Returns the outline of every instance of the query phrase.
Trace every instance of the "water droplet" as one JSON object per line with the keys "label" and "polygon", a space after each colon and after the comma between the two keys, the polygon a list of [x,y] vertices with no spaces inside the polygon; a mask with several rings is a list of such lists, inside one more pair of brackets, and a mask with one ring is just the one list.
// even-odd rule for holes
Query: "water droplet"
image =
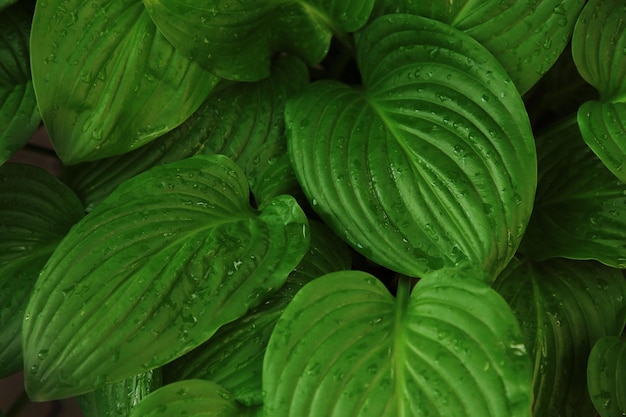
{"label": "water droplet", "polygon": [[48,354],[49,350],[47,349],[43,349],[39,351],[37,355],[38,359],[42,360],[46,358]]}

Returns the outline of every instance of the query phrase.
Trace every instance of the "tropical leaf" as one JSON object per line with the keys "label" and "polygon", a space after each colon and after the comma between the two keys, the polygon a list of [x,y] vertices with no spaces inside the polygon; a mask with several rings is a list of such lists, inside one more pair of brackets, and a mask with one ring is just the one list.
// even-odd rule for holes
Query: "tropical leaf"
{"label": "tropical leaf", "polygon": [[595,411],[587,390],[586,364],[589,353],[595,342],[605,336],[620,334],[626,321],[626,282],[620,270],[607,267],[597,263],[557,259],[539,263],[513,262],[498,278],[493,287],[509,302],[521,325],[526,347],[534,361],[533,391],[534,395],[533,417],[569,416],[593,416]]}
{"label": "tropical leaf", "polygon": [[23,370],[23,363],[21,337],[22,321],[27,302],[40,271],[58,244],[72,226],[83,217],[83,210],[80,202],[71,190],[50,174],[42,169],[33,166],[9,163],[0,167],[0,378]]}
{"label": "tropical leaf", "polygon": [[135,407],[150,393],[162,386],[162,380],[161,369],[157,368],[106,386],[78,397],[80,408],[84,417],[91,417],[128,416]]}
{"label": "tropical leaf", "polygon": [[306,217],[293,198],[286,196],[276,198],[259,213],[249,207],[249,191],[244,174],[231,160],[223,156],[196,157],[154,168],[126,182],[75,226],[55,251],[42,272],[25,313],[23,338],[27,391],[32,399],[41,400],[77,395],[165,364],[202,344],[222,325],[236,319],[258,305],[270,294],[279,289],[306,252],[309,242]]}
{"label": "tropical leaf", "polygon": [[520,251],[534,260],[542,260],[558,257],[580,260],[597,260],[607,265],[618,268],[626,268],[626,207],[623,203],[626,192],[626,184],[615,178],[583,141],[575,117],[570,118],[548,130],[537,138],[539,177],[535,204],[529,225],[522,242]]}
{"label": "tropical leaf", "polygon": [[265,78],[270,75],[270,60],[273,52],[285,52],[299,56],[310,65],[318,64],[327,53],[332,35],[344,38],[346,32],[355,32],[367,22],[375,0],[221,0],[186,0],[182,1],[164,0],[144,0],[145,5],[158,28],[170,42],[205,68],[220,77],[233,80],[254,81]]}
{"label": "tropical leaf", "polygon": [[2,129],[0,133],[0,165],[4,163],[30,139],[41,121],[31,79],[28,43],[30,35],[31,15],[24,9],[18,6],[14,6],[0,12],[0,125]]}
{"label": "tropical leaf", "polygon": [[247,405],[261,405],[263,401],[262,381],[261,377],[265,350],[274,326],[284,310],[297,292],[307,283],[327,273],[350,268],[350,253],[345,245],[320,223],[311,222],[311,242],[309,250],[298,266],[289,276],[281,289],[269,298],[260,306],[255,308],[239,319],[220,328],[213,337],[200,347],[165,367],[166,382],[190,379],[201,379],[214,381],[228,390],[236,400]]}
{"label": "tropical leaf", "polygon": [[361,253],[381,265],[410,276],[420,276],[443,267],[470,263],[481,266],[492,279],[511,259],[525,229],[532,207],[536,182],[536,157],[530,125],[519,94],[500,65],[490,53],[470,37],[442,23],[412,15],[394,14],[380,18],[370,24],[357,38],[358,62],[365,87],[364,92],[333,81],[317,82],[287,104],[286,113],[289,149],[296,174],[314,209],[331,228]]}
{"label": "tropical leaf", "polygon": [[363,272],[346,271],[329,274],[311,282],[298,293],[277,323],[269,343],[264,365],[263,379],[266,414],[276,417],[288,416],[361,417],[434,415],[439,416],[529,416],[531,369],[516,320],[503,299],[487,286],[475,279],[460,279],[451,271],[440,271],[441,276],[423,279],[409,295],[408,281],[402,280],[395,300],[376,278]]}
{"label": "tropical leaf", "polygon": [[31,54],[33,82],[41,114],[53,143],[63,162],[71,164],[124,153],[143,145],[179,125],[197,109],[217,82],[217,78],[212,76],[175,49],[156,29],[142,4],[135,1],[125,0],[102,3],[96,0],[49,0],[37,2],[31,37]]}
{"label": "tropical leaf", "polygon": [[588,383],[590,395],[596,409],[602,417],[620,417],[626,415],[626,342],[616,337],[612,337],[606,336],[597,341],[590,353],[587,372]]}

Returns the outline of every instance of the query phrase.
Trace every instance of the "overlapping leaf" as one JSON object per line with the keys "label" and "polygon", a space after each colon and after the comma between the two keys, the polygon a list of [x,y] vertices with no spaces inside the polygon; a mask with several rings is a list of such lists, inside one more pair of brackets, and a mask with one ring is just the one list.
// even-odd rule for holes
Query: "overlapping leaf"
{"label": "overlapping leaf", "polygon": [[214,381],[224,387],[239,401],[247,405],[261,405],[263,400],[261,375],[265,350],[272,331],[279,317],[297,292],[308,282],[327,273],[348,269],[350,265],[350,254],[345,245],[332,234],[329,230],[319,223],[311,222],[311,244],[308,252],[280,290],[261,305],[239,319],[220,328],[216,334],[202,346],[179,359],[165,368],[166,382],[196,378]]}
{"label": "overlapping leaf", "polygon": [[309,242],[306,217],[292,197],[284,196],[274,199],[259,214],[250,207],[247,182],[241,170],[225,156],[196,157],[154,168],[126,182],[71,230],[45,266],[25,313],[23,337],[27,389],[31,398],[38,400],[77,395],[165,364],[203,343],[222,325],[238,318],[279,288],[306,252]]}
{"label": "overlapping leaf", "polygon": [[173,47],[157,30],[141,3],[128,0],[105,2],[94,0],[49,0],[37,2],[31,38],[31,54],[33,81],[40,111],[57,152],[67,165],[124,153],[143,145],[179,125],[197,109],[216,83],[217,78],[206,72]]}
{"label": "overlapping leaf", "polygon": [[358,61],[366,91],[329,81],[315,83],[301,95],[287,104],[286,115],[290,152],[296,173],[313,207],[331,228],[360,252],[374,261],[403,274],[419,276],[446,266],[455,266],[467,262],[480,266],[492,277],[507,264],[517,248],[531,212],[536,180],[536,157],[530,125],[519,94],[496,59],[472,38],[442,23],[416,16],[397,14],[378,18],[362,32],[357,41]]}
{"label": "overlapping leaf", "polygon": [[28,141],[39,125],[40,119],[30,74],[30,66],[28,45],[30,34],[31,15],[24,9],[18,6],[14,6],[0,12],[0,127],[0,165],[5,162]]}
{"label": "overlapping leaf", "polygon": [[270,340],[265,360],[263,378],[266,414],[276,417],[299,416],[349,417],[410,416],[426,415],[441,416],[527,416],[530,405],[530,361],[525,352],[519,328],[512,313],[502,298],[484,284],[475,280],[447,276],[445,270],[440,276],[421,280],[409,296],[407,282],[402,280],[396,300],[376,278],[363,272],[345,271],[327,275],[311,282],[298,293],[277,324]]}
{"label": "overlapping leaf", "polygon": [[594,343],[606,335],[620,335],[626,321],[626,282],[620,270],[610,268],[594,262],[569,261],[557,259],[535,264],[528,262],[515,262],[500,275],[494,285],[511,306],[521,325],[527,349],[534,360],[534,394],[533,417],[549,417],[561,415],[578,416],[592,416],[595,412],[587,391],[586,365],[588,356]]}
{"label": "overlapping leaf", "polygon": [[574,116],[547,131],[537,138],[537,143],[539,166],[539,176],[536,200],[532,216],[521,246],[521,251],[532,259],[540,260],[557,257],[581,260],[592,259],[617,268],[626,268],[626,207],[623,202],[626,191],[626,184],[615,178],[583,141]]}
{"label": "overlapping leaf", "polygon": [[43,170],[33,166],[8,163],[0,167],[0,378],[22,370],[23,364],[21,338],[22,318],[30,295],[40,271],[58,244],[74,223],[78,222],[83,215],[81,203],[67,187],[50,174]]}
{"label": "overlapping leaf", "polygon": [[299,56],[310,65],[319,63],[327,53],[332,35],[356,31],[368,20],[375,0],[209,0],[143,0],[158,28],[170,42],[205,68],[215,74],[225,79],[255,81],[269,76],[271,54],[275,52],[287,52]]}
{"label": "overlapping leaf", "polygon": [[612,337],[608,336],[598,340],[591,351],[589,358],[587,374],[589,390],[593,403],[601,417],[620,417],[626,415],[626,341],[621,340],[617,337]]}

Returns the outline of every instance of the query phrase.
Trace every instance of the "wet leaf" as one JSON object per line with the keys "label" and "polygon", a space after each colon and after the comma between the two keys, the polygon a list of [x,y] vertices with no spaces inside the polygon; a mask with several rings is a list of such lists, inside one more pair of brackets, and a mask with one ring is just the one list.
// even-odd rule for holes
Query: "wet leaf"
{"label": "wet leaf", "polygon": [[587,374],[589,390],[594,405],[601,417],[621,417],[626,415],[626,341],[617,337],[611,337],[607,336],[597,341],[590,353]]}

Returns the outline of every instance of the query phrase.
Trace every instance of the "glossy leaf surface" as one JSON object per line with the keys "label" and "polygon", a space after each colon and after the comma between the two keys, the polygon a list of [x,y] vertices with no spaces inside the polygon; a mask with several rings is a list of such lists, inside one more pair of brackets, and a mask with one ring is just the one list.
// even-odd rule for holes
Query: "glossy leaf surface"
{"label": "glossy leaf surface", "polygon": [[167,366],[165,370],[166,382],[196,378],[214,381],[228,390],[235,399],[247,405],[261,405],[263,401],[262,380],[262,369],[265,350],[274,326],[284,310],[297,292],[307,283],[327,273],[350,269],[350,254],[346,246],[325,227],[319,223],[311,222],[311,244],[309,250],[298,266],[289,276],[281,289],[262,304],[239,319],[220,328],[212,338],[200,347]]}
{"label": "glossy leaf surface", "polygon": [[362,417],[430,415],[434,416],[469,415],[492,416],[527,416],[530,405],[530,365],[515,318],[502,298],[484,284],[474,279],[461,279],[449,271],[440,271],[441,276],[427,278],[418,283],[409,296],[408,281],[401,282],[396,300],[376,278],[363,272],[345,271],[326,275],[310,283],[299,292],[279,320],[272,334],[265,359],[263,378],[266,414],[276,417],[291,416]]}
{"label": "glossy leaf surface", "polygon": [[30,34],[31,15],[24,9],[18,6],[14,6],[0,12],[0,127],[0,165],[4,163],[28,141],[37,128],[41,121],[33,88],[30,73],[30,66],[28,45]]}
{"label": "glossy leaf surface", "polygon": [[586,364],[589,353],[596,340],[608,335],[620,335],[626,320],[626,282],[620,270],[610,268],[594,262],[569,261],[557,259],[541,263],[513,262],[498,278],[493,287],[505,298],[515,313],[521,325],[527,349],[534,360],[533,385],[534,398],[533,417],[567,416],[594,416],[594,409],[587,390]]}
{"label": "glossy leaf surface", "polygon": [[26,387],[32,399],[41,400],[77,395],[165,364],[203,343],[222,325],[240,317],[280,287],[308,249],[309,240],[306,217],[292,197],[282,195],[269,203],[261,213],[249,207],[249,191],[244,174],[231,160],[223,156],[195,157],[155,168],[126,182],[72,229],[45,266],[26,311],[23,336],[25,349]]}
{"label": "glossy leaf surface", "polygon": [[583,140],[574,116],[548,130],[537,138],[539,176],[536,200],[531,219],[520,249],[526,255],[535,260],[543,260],[558,257],[581,260],[597,260],[607,265],[619,268],[626,268],[626,206],[623,199],[626,194],[626,185],[609,172],[601,161],[589,148]]}
{"label": "glossy leaf surface", "polygon": [[22,320],[27,302],[40,271],[58,244],[72,226],[83,217],[82,205],[75,195],[61,182],[43,169],[32,166],[9,163],[0,167],[0,378],[23,369],[21,336]]}
{"label": "glossy leaf surface", "polygon": [[63,162],[71,164],[124,153],[143,145],[179,125],[197,109],[217,82],[217,78],[206,72],[173,47],[156,29],[142,4],[135,1],[66,0],[46,0],[37,3],[33,22],[31,60],[34,87],[42,116],[53,143]]}
{"label": "glossy leaf surface", "polygon": [[299,56],[310,65],[318,64],[327,53],[333,32],[341,37],[344,32],[354,32],[367,22],[373,6],[374,0],[209,0],[143,0],[152,18],[161,31],[170,42],[209,71],[223,78],[246,81],[255,81],[269,76],[270,60],[273,52],[285,52]]}
{"label": "glossy leaf surface", "polygon": [[597,341],[592,350],[589,357],[587,374],[589,390],[594,405],[601,417],[620,417],[626,415],[626,341],[617,337],[605,337]]}
{"label": "glossy leaf surface", "polygon": [[470,37],[442,23],[416,16],[396,14],[377,19],[360,34],[357,41],[358,63],[365,87],[364,92],[333,81],[317,82],[287,105],[286,114],[290,153],[297,176],[315,210],[332,229],[361,253],[381,265],[410,276],[420,276],[443,267],[471,263],[481,266],[492,277],[508,263],[519,243],[531,211],[536,181],[536,159],[532,132],[519,94],[500,65],[490,53]]}

